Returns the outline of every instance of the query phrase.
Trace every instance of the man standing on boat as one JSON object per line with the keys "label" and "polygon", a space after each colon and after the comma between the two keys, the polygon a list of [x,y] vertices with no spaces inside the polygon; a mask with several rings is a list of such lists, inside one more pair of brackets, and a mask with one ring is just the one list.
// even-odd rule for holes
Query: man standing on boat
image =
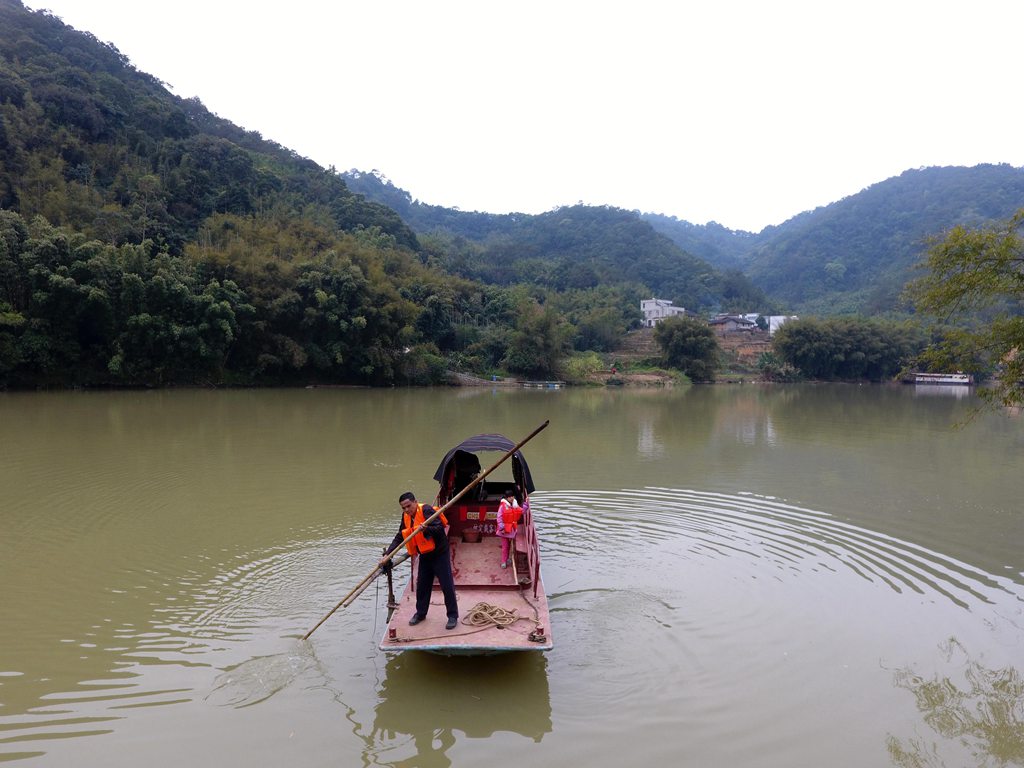
{"label": "man standing on boat", "polygon": [[[429,608],[433,584],[436,577],[443,593],[447,616],[446,629],[450,630],[456,627],[458,616],[457,603],[446,529],[447,521],[442,513],[405,544],[410,555],[418,557],[418,565],[416,589],[416,612],[408,623],[416,625],[425,619]],[[436,511],[432,506],[418,503],[412,492],[405,492],[400,496],[399,501],[403,514],[399,531],[385,551],[385,556],[393,551],[419,526]],[[391,569],[391,560],[381,562],[381,570],[386,573]]]}

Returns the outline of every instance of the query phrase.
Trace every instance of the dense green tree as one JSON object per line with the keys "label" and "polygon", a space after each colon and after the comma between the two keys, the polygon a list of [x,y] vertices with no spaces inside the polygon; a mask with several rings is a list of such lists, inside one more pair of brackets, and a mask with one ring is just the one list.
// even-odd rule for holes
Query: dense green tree
{"label": "dense green tree", "polygon": [[[417,352],[416,307],[400,296],[393,279],[406,277],[401,258],[394,262],[395,277],[388,277],[382,252],[354,236],[311,229],[274,238],[270,223],[256,224],[243,219],[220,219],[222,231],[234,231],[231,247],[261,238],[296,249],[295,261],[283,262],[264,256],[236,261],[232,253],[210,246],[185,259],[157,249],[152,244],[112,246],[51,226],[39,216],[29,227],[16,214],[0,211],[0,385],[141,384],[244,382],[288,383],[326,380],[377,383],[400,382],[407,371],[417,379],[436,374],[436,366],[407,365],[405,360],[427,359]],[[332,248],[310,259],[299,253],[316,251],[321,236]]]}
{"label": "dense green tree", "polygon": [[908,324],[885,323],[857,318],[829,318],[824,320],[809,318],[789,321],[778,330],[773,339],[773,350],[783,362],[794,367],[806,378],[822,380],[861,380],[880,381],[892,378],[910,363],[925,345],[923,333]]}
{"label": "dense green tree", "polygon": [[8,379],[12,372],[16,370],[22,361],[19,346],[19,340],[21,329],[25,323],[25,318],[19,313],[14,311],[8,303],[0,300],[0,384]]}
{"label": "dense green tree", "polygon": [[525,302],[520,306],[516,329],[509,335],[508,346],[501,363],[510,371],[521,374],[533,379],[553,379],[558,377],[562,361],[569,353],[572,330],[559,314],[549,307],[545,308],[530,302]]}
{"label": "dense green tree", "polygon": [[621,344],[626,332],[626,324],[620,311],[613,307],[594,308],[587,312],[581,317],[578,323],[575,344],[576,348],[582,350],[591,350],[603,352],[611,352]]}
{"label": "dense green tree", "polygon": [[640,321],[639,302],[646,294],[644,286],[622,283],[614,285],[604,285],[583,290],[573,290],[562,292],[547,291],[543,301],[561,314],[577,329],[572,343],[576,350],[592,350],[600,352],[610,352],[619,346],[628,330],[639,326]]}
{"label": "dense green tree", "polygon": [[956,325],[945,329],[940,340],[928,348],[921,362],[935,370],[972,370],[991,368],[998,370],[997,386],[982,393],[992,401],[1008,406],[1024,404],[1024,303],[1024,208],[1005,223],[975,228],[957,227],[932,245],[922,265],[928,272],[911,285],[910,292],[919,311]]}
{"label": "dense green tree", "polygon": [[662,350],[663,357],[666,364],[680,370],[695,382],[713,382],[720,359],[720,348],[714,333],[705,321],[690,317],[680,316],[666,319],[658,323],[654,331],[654,338]]}
{"label": "dense green tree", "polygon": [[757,362],[757,367],[763,380],[767,381],[784,382],[796,381],[800,378],[799,374],[789,363],[784,363],[780,357],[775,353],[771,351],[761,353]]}

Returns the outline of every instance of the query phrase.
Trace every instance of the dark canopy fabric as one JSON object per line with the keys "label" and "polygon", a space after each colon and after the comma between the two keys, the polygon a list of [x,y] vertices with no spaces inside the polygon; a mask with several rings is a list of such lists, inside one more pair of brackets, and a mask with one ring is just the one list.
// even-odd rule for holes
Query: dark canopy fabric
{"label": "dark canopy fabric", "polygon": [[[474,453],[481,451],[496,451],[504,453],[515,447],[516,443],[500,434],[482,434],[469,438],[453,448],[445,455],[434,476],[435,481],[442,482],[447,467],[458,450]],[[518,463],[522,471],[522,481],[527,493],[533,493],[535,489],[527,463],[520,452],[516,451],[513,455],[513,461]]]}

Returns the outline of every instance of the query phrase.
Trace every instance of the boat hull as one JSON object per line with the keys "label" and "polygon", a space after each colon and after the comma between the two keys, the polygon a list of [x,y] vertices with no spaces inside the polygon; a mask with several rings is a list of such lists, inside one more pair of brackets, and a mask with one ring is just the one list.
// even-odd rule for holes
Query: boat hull
{"label": "boat hull", "polygon": [[[442,594],[436,583],[433,588],[430,608],[425,619],[414,626],[408,623],[416,612],[414,579],[410,579],[391,616],[379,646],[381,650],[389,652],[416,650],[445,655],[490,655],[499,653],[548,651],[552,649],[548,603],[542,583],[518,585],[517,579],[525,579],[527,560],[524,552],[517,553],[517,568],[500,568],[500,540],[495,537],[483,537],[479,542],[466,542],[456,537],[450,544],[460,617],[455,629],[445,630],[447,618]],[[475,608],[481,605],[514,619],[509,626],[503,627],[490,623],[481,623]]]}

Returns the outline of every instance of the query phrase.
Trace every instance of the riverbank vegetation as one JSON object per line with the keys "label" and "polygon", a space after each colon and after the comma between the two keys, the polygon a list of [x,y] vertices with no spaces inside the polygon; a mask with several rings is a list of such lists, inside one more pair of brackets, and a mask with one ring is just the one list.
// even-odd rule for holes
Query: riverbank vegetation
{"label": "riverbank vegetation", "polygon": [[927,340],[923,332],[911,322],[892,322],[843,317],[837,318],[791,320],[777,330],[772,344],[773,356],[762,359],[764,366],[778,378],[790,378],[797,375],[803,378],[826,381],[845,380],[883,381],[892,379],[900,372],[910,366],[925,347]]}
{"label": "riverbank vegetation", "polygon": [[1024,295],[1024,211],[1023,207],[1009,220],[1000,224],[973,228],[957,227],[933,244],[921,266],[926,272],[909,287],[908,293],[922,313],[936,318],[944,325],[922,357],[925,363],[939,370],[963,370],[978,374],[996,373],[995,387],[981,392],[989,401],[1007,406],[1024,405]]}
{"label": "riverbank vegetation", "polygon": [[680,316],[665,319],[655,327],[654,336],[662,351],[665,364],[680,371],[694,382],[713,382],[721,360],[721,350],[713,331],[705,321],[696,318]]}

